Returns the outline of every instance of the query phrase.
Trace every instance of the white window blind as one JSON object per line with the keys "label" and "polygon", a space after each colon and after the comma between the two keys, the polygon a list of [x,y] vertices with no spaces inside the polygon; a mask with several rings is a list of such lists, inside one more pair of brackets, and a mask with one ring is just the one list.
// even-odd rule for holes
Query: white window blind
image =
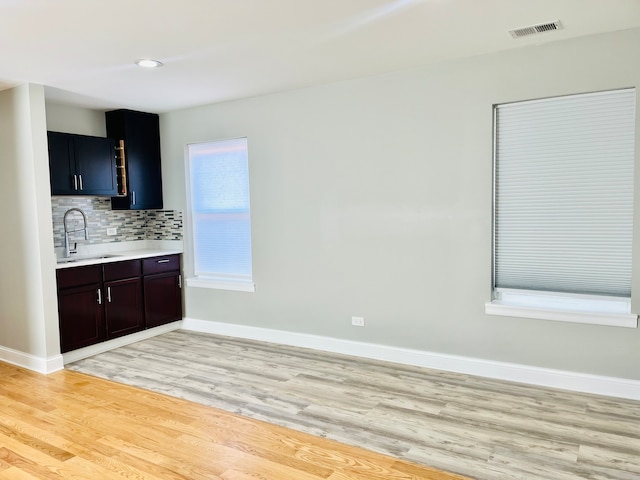
{"label": "white window blind", "polygon": [[514,289],[625,297],[631,297],[631,260],[633,217],[633,192],[635,125],[635,89],[619,90],[500,105],[495,110],[494,288],[499,289]]}
{"label": "white window blind", "polygon": [[233,139],[188,145],[188,157],[190,188],[190,206],[194,271],[196,277],[226,282],[252,282],[252,272],[250,207],[247,142],[246,138]]}

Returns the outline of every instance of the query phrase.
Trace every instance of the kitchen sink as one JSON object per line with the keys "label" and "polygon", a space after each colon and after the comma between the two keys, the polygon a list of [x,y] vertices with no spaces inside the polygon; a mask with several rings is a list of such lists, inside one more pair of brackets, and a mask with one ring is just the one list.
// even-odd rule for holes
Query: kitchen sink
{"label": "kitchen sink", "polygon": [[100,255],[87,255],[81,256],[63,257],[57,259],[57,263],[69,263],[85,261],[106,259],[119,257],[122,255],[114,254],[104,254]]}

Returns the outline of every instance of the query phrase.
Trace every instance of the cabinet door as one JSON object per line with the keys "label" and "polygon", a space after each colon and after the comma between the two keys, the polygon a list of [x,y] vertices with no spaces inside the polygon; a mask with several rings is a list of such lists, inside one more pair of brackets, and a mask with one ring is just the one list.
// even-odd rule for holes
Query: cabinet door
{"label": "cabinet door", "polygon": [[105,299],[105,319],[108,339],[132,333],[144,329],[144,314],[142,296],[142,281],[140,277],[126,279],[109,282],[104,283]]}
{"label": "cabinet door", "polygon": [[58,296],[59,319],[61,351],[66,352],[103,341],[106,335],[103,318],[103,309],[101,302],[100,283],[95,283],[76,287],[59,289]]}
{"label": "cabinet door", "polygon": [[117,110],[106,113],[106,119],[107,135],[118,140],[124,140],[128,189],[126,197],[112,197],[112,209],[163,209],[159,123],[159,118],[157,114],[127,110]]}
{"label": "cabinet door", "polygon": [[76,170],[78,177],[78,194],[87,195],[102,195],[109,196],[117,194],[115,148],[114,139],[108,138],[74,135],[73,140],[73,147]]}
{"label": "cabinet door", "polygon": [[71,135],[63,133],[53,132],[47,132],[48,142],[50,176],[52,195],[62,195],[75,194],[74,182],[75,164],[74,164]]}
{"label": "cabinet door", "polygon": [[179,272],[175,271],[166,273],[146,276],[144,278],[144,297],[145,317],[146,327],[149,328],[179,320],[182,318],[182,298]]}
{"label": "cabinet door", "polygon": [[97,137],[54,132],[47,132],[48,138],[49,161],[52,195],[94,195],[111,196],[117,194],[115,147],[115,141],[110,138]]}

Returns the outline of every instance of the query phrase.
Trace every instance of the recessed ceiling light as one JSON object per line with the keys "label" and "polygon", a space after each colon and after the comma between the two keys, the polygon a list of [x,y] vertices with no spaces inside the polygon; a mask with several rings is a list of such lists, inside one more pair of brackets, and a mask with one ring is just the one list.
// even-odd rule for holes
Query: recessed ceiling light
{"label": "recessed ceiling light", "polygon": [[157,68],[163,66],[163,63],[157,60],[149,59],[140,59],[135,61],[136,64],[141,67],[146,68]]}

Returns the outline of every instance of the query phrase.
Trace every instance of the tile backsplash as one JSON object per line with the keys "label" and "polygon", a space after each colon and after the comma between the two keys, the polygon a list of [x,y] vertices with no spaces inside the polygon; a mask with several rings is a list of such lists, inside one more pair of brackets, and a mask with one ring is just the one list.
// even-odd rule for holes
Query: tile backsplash
{"label": "tile backsplash", "polygon": [[[140,240],[183,240],[183,229],[182,212],[170,210],[133,210],[129,211],[111,210],[110,198],[94,197],[52,196],[52,218],[55,247],[63,247],[64,241],[63,216],[69,208],[79,208],[84,211],[87,217],[89,233],[89,241],[85,240],[82,232],[71,233],[69,239],[73,242],[77,241],[86,244],[94,244]],[[81,229],[83,223],[81,214],[73,211],[67,218],[67,225],[69,230]],[[117,229],[117,235],[107,235],[107,229]]]}

